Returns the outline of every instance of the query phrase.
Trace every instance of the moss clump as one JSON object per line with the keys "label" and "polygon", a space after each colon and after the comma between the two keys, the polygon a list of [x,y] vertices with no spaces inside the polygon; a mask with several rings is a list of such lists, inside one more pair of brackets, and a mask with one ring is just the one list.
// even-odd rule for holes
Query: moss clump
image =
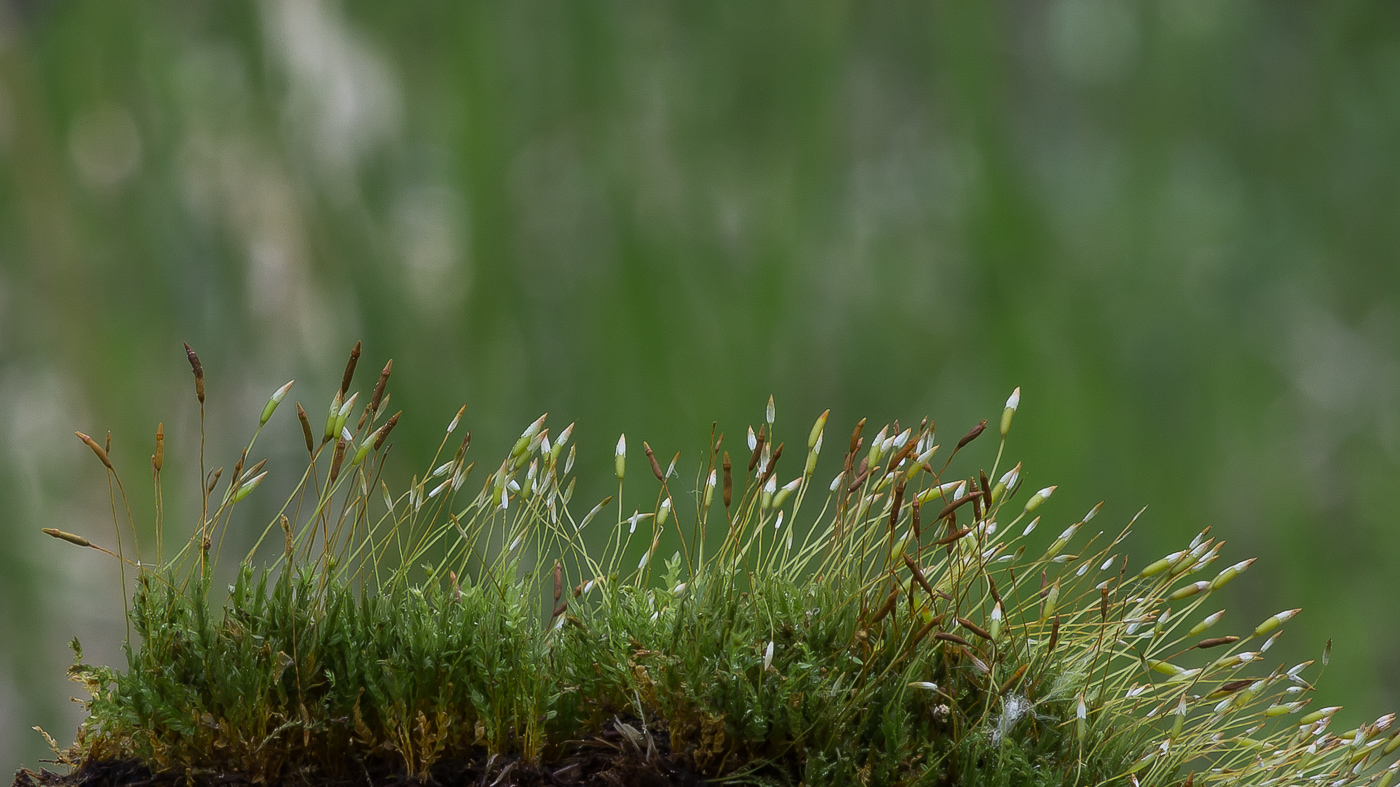
{"label": "moss clump", "polygon": [[[1210,573],[1220,547],[1203,532],[1182,550],[1139,569],[1116,552],[1122,538],[1088,530],[1097,507],[1041,548],[1033,535],[1053,487],[1022,495],[1020,467],[953,469],[985,421],[945,450],[935,444],[933,423],[852,433],[840,472],[829,485],[813,482],[827,415],[811,427],[801,468],[776,438],[774,405],[735,461],[717,438],[705,450],[693,484],[674,484],[648,447],[640,484],[621,438],[614,456],[619,492],[575,516],[571,426],[552,438],[543,416],[529,426],[494,472],[469,487],[468,445],[455,418],[425,473],[396,497],[378,480],[393,420],[383,414],[388,366],[358,422],[350,389],[358,347],[321,431],[298,409],[310,459],[289,500],[258,541],[281,538],[280,557],[259,568],[250,552],[226,596],[212,588],[212,570],[233,510],[263,478],[240,457],[221,497],[207,484],[204,515],[183,547],[155,565],[136,563],[126,670],[75,664],[71,673],[90,691],[89,716],[62,760],[75,766],[134,759],[163,774],[235,773],[263,781],[345,775],[388,761],[421,778],[443,763],[495,756],[547,764],[605,733],[644,759],[662,747],[695,772],[739,783],[1009,785],[1358,783],[1390,780],[1397,766],[1381,762],[1397,747],[1390,717],[1338,736],[1327,731],[1333,709],[1311,709],[1313,664],[1268,666],[1267,651],[1289,610],[1234,638],[1206,632],[1221,616],[1200,614],[1214,592],[1250,567],[1250,560]],[[1020,399],[1017,392],[1002,411],[1002,448]],[[274,415],[283,387],[263,411],[258,430]],[[57,537],[95,549],[88,539],[53,530]]]}

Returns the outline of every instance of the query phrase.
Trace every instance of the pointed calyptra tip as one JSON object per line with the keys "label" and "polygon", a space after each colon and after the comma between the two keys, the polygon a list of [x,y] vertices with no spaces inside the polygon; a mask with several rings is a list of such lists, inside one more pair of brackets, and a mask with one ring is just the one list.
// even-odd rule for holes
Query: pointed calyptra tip
{"label": "pointed calyptra tip", "polygon": [[466,407],[465,403],[459,409],[449,424],[446,431],[450,435],[458,426],[462,417],[463,417]]}
{"label": "pointed calyptra tip", "polygon": [[912,429],[908,428],[891,439],[889,447],[895,449],[903,449],[908,442],[912,435]]}
{"label": "pointed calyptra tip", "polygon": [[258,486],[267,475],[267,471],[263,471],[241,484],[235,493],[233,499],[234,503],[240,502]]}
{"label": "pointed calyptra tip", "polygon": [[620,436],[615,449],[615,474],[620,484],[624,480],[625,474],[626,443],[625,433]]}
{"label": "pointed calyptra tip", "polygon": [[775,404],[773,396],[770,394],[766,407],[765,416],[767,424],[771,426],[775,420]]}
{"label": "pointed calyptra tip", "polygon": [[337,431],[336,424],[343,401],[341,393],[338,390],[333,397],[328,413],[325,429],[322,442],[328,441],[334,437]]}
{"label": "pointed calyptra tip", "polygon": [[1058,486],[1051,486],[1040,489],[1026,502],[1025,511],[1029,512],[1033,511],[1050,498]]}
{"label": "pointed calyptra tip", "polygon": [[295,381],[292,380],[279,387],[271,396],[265,406],[260,417],[260,426],[265,425],[271,417],[280,403],[285,397],[293,385]]}
{"label": "pointed calyptra tip", "polygon": [[[801,476],[784,485],[776,491],[772,504],[773,508],[779,508],[800,486],[805,476]],[[777,482],[775,478],[770,478],[769,484]]]}
{"label": "pointed calyptra tip", "polygon": [[518,438],[511,450],[511,457],[521,457],[539,445],[537,441],[547,417],[547,412],[528,425]]}
{"label": "pointed calyptra tip", "polygon": [[1020,397],[1020,389],[1018,386],[1007,400],[1001,419],[1000,426],[1001,437],[1005,438],[1009,432],[1013,417],[1016,410],[1019,405]]}
{"label": "pointed calyptra tip", "polygon": [[818,446],[824,429],[825,424],[829,416],[830,410],[826,409],[817,419],[809,433],[809,441],[808,439],[809,450],[815,450],[819,452]]}
{"label": "pointed calyptra tip", "polygon": [[337,413],[337,424],[343,426],[344,422],[352,411],[359,394],[356,392],[350,396],[350,398],[342,403]]}
{"label": "pointed calyptra tip", "polygon": [[530,424],[522,434],[522,436],[528,439],[533,437],[540,432],[547,418],[547,411]]}
{"label": "pointed calyptra tip", "polygon": [[1023,465],[1019,462],[1017,465],[1002,476],[999,481],[1001,485],[1009,489],[1014,486],[1019,478],[1019,474]]}

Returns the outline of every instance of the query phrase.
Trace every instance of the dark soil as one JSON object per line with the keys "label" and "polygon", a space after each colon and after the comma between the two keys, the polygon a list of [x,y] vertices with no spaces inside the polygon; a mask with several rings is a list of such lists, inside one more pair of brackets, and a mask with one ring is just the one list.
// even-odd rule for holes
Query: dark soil
{"label": "dark soil", "polygon": [[[426,781],[419,781],[391,762],[355,763],[358,776],[302,773],[286,778],[280,783],[313,787],[532,787],[700,787],[707,782],[671,757],[665,736],[653,736],[638,743],[611,725],[601,735],[576,745],[552,762],[530,764],[517,757],[483,755],[467,761],[443,762],[435,765]],[[37,773],[24,768],[16,776],[12,787],[246,787],[265,787],[245,773],[198,773],[194,775],[155,773],[137,761],[86,762],[71,774],[59,774],[43,769]]]}

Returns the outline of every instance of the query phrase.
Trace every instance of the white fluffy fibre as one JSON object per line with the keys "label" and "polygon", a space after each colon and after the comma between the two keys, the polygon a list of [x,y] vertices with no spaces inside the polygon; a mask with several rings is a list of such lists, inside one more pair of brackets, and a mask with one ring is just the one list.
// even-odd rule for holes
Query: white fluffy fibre
{"label": "white fluffy fibre", "polygon": [[997,719],[993,727],[992,740],[993,745],[999,745],[1005,737],[1019,721],[1031,713],[1034,707],[1031,701],[1021,694],[1008,694],[1003,696],[1002,701],[1003,708],[1002,713]]}

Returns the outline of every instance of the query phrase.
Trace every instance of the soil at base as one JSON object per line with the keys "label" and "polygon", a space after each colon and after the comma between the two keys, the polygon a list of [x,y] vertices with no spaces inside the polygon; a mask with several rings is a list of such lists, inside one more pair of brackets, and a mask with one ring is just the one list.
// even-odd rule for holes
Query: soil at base
{"label": "soil at base", "polygon": [[[354,765],[359,774],[351,776],[302,772],[287,777],[280,783],[308,787],[507,787],[699,787],[707,782],[671,757],[663,735],[644,750],[630,743],[622,733],[610,728],[601,735],[570,749],[565,755],[552,762],[530,764],[517,757],[483,755],[470,761],[445,762],[435,765],[424,782],[417,779],[389,761]],[[267,787],[243,773],[198,773],[193,775],[156,773],[137,761],[90,761],[68,775],[41,769],[38,773],[23,768],[16,776],[12,787],[244,787]]]}

